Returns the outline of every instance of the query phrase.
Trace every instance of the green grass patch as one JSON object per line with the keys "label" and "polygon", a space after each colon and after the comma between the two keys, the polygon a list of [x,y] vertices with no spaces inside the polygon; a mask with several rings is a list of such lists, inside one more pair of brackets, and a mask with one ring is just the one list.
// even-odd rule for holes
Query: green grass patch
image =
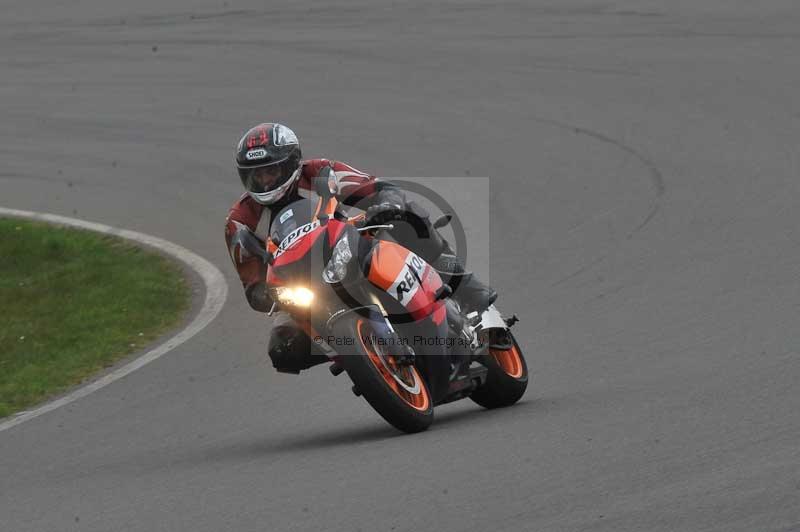
{"label": "green grass patch", "polygon": [[75,385],[149,342],[178,323],[190,304],[190,289],[180,267],[155,252],[141,248],[121,239],[90,232],[13,219],[0,219],[0,418],[24,409]]}

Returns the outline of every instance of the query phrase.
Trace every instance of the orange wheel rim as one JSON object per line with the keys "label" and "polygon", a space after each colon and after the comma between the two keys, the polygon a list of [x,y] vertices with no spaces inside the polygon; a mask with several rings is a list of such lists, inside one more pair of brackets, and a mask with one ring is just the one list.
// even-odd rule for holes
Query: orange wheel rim
{"label": "orange wheel rim", "polygon": [[365,320],[359,320],[357,324],[359,339],[367,354],[369,359],[392,391],[411,407],[420,411],[425,411],[429,408],[430,402],[427,390],[419,373],[414,366],[399,366],[392,355],[385,354],[381,355],[376,350],[372,342],[365,341],[366,337],[362,332],[362,326]]}
{"label": "orange wheel rim", "polygon": [[503,350],[495,349],[490,349],[490,353],[506,374],[514,378],[520,378],[523,374],[523,364],[518,350],[515,344],[511,348]]}

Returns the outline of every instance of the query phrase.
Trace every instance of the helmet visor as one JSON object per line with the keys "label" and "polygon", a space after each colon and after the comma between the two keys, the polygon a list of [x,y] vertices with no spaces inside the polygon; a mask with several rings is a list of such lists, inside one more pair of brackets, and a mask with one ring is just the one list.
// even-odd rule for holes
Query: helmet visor
{"label": "helmet visor", "polygon": [[281,163],[274,164],[252,168],[239,168],[240,177],[244,186],[247,191],[259,194],[269,192],[276,189],[285,183],[291,177],[291,173],[285,164]]}
{"label": "helmet visor", "polygon": [[279,163],[251,168],[238,168],[241,180],[250,196],[260,203],[266,205],[273,204],[285,196],[299,176],[301,169],[296,162],[292,165],[292,161],[284,161]]}
{"label": "helmet visor", "polygon": [[248,183],[247,187],[250,191],[259,193],[271,191],[281,184],[282,169],[280,164],[276,164],[252,169],[248,172]]}

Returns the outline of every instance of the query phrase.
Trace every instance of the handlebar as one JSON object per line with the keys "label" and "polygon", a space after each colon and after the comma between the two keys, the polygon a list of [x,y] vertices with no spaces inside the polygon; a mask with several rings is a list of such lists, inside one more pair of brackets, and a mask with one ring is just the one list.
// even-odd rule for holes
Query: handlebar
{"label": "handlebar", "polygon": [[378,231],[376,230],[385,229],[390,230],[394,229],[394,224],[378,224],[376,225],[365,225],[360,227],[356,226],[356,230],[359,232]]}
{"label": "handlebar", "polygon": [[[396,209],[388,209],[381,211],[382,217],[388,216],[395,220],[409,224],[420,238],[429,238],[430,224],[424,219],[413,211],[407,208],[398,208]],[[359,221],[357,216],[354,220],[354,227],[360,232],[384,229],[391,230],[395,228],[395,224],[384,222],[379,224],[377,220],[365,218]]]}

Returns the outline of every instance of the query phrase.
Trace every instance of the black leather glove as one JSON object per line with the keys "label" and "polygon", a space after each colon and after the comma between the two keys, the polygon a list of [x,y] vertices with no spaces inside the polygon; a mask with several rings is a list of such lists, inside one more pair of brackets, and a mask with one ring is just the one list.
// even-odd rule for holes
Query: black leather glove
{"label": "black leather glove", "polygon": [[365,225],[378,225],[385,224],[392,221],[403,219],[405,208],[403,205],[395,203],[383,202],[368,208],[365,214]]}
{"label": "black leather glove", "polygon": [[245,291],[245,295],[248,302],[253,310],[266,313],[271,309],[273,302],[266,288],[266,284],[263,282],[258,282],[248,287]]}

